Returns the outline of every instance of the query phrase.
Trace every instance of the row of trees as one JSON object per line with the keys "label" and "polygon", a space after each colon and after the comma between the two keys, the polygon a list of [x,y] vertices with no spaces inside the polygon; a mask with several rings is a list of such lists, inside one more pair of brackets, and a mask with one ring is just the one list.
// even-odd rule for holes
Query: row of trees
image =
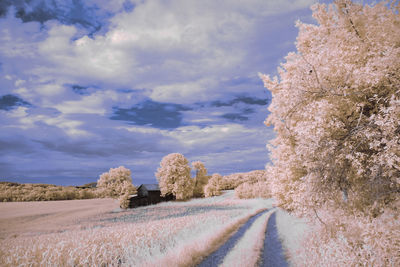
{"label": "row of trees", "polygon": [[48,184],[23,184],[7,182],[0,182],[0,202],[25,201],[41,201],[64,200],[85,199],[109,197],[114,198],[119,198],[123,207],[127,207],[126,201],[129,197],[129,195],[136,193],[136,188],[132,185],[131,171],[122,166],[117,168],[112,168],[107,172],[102,174],[97,182],[97,186],[84,186],[80,187],[70,186],[59,186]]}
{"label": "row of trees", "polygon": [[191,169],[188,161],[181,153],[171,153],[163,158],[155,175],[159,183],[160,190],[163,196],[170,194],[174,195],[179,200],[184,200],[193,197],[207,197],[219,195],[221,190],[221,175],[217,174],[210,176],[207,175],[207,170],[202,162],[198,161],[192,163],[193,170],[196,170],[196,175],[193,179],[191,176]]}
{"label": "row of trees", "polygon": [[197,171],[194,178],[191,177],[191,169],[188,161],[182,154],[176,153],[172,153],[163,158],[155,175],[159,183],[162,195],[172,194],[178,199],[184,200],[193,197],[207,197],[220,195],[222,190],[230,190],[235,189],[236,196],[240,198],[267,198],[271,197],[269,186],[267,180],[267,174],[265,170],[257,170],[245,173],[236,173],[224,176],[219,174],[207,175],[207,170],[202,162],[198,161],[192,163],[193,170]]}
{"label": "row of trees", "polygon": [[63,200],[84,199],[88,199],[98,197],[97,192],[95,188],[79,188],[71,186],[60,186],[45,184],[23,184],[7,182],[0,182],[0,202],[27,201],[40,201]]}
{"label": "row of trees", "polygon": [[354,3],[350,0],[336,0],[333,5],[317,4],[311,7],[318,26],[298,22],[297,53],[289,53],[279,71],[279,76],[272,79],[266,75],[261,75],[266,87],[272,92],[273,98],[269,109],[271,113],[265,123],[273,126],[277,136],[270,144],[272,164],[267,166],[270,189],[281,207],[314,219],[320,228],[312,233],[307,246],[303,246],[306,255],[305,266],[328,266],[337,264],[345,266],[369,265],[374,266],[400,266],[400,85],[400,10],[398,1],[385,1],[371,6]]}
{"label": "row of trees", "polygon": [[[218,174],[208,175],[207,170],[202,162],[198,161],[192,162],[193,170],[197,173],[193,179],[191,176],[191,170],[188,160],[181,154],[175,152],[164,157],[160,163],[160,166],[155,174],[158,181],[162,196],[173,195],[178,200],[185,200],[194,197],[208,197],[220,195],[222,187],[222,176]],[[116,168],[111,168],[108,172],[101,174],[97,184],[97,195],[101,197],[106,197],[119,198],[121,208],[127,208],[129,205],[129,199],[131,195],[136,193],[136,189],[132,183],[131,171],[123,166]]]}
{"label": "row of trees", "polygon": [[[268,187],[266,170],[257,170],[246,173],[236,173],[226,176],[222,176],[217,173],[209,176],[203,163],[199,161],[192,162],[192,169],[189,165],[189,161],[181,154],[175,152],[164,157],[160,163],[160,166],[155,174],[158,181],[162,196],[171,195],[175,196],[177,200],[185,200],[194,197],[208,197],[220,195],[222,190],[226,190],[235,189],[236,196],[240,198],[268,198],[271,196]],[[128,203],[129,195],[136,193],[136,189],[132,184],[131,171],[121,166],[101,175],[97,183],[99,195],[105,197],[120,198],[121,207],[128,207]],[[195,178],[190,176],[193,169],[196,173]]]}
{"label": "row of trees", "polygon": [[[131,171],[123,166],[116,168],[112,168],[107,172],[100,175],[95,188],[82,188],[70,186],[67,187],[44,184],[21,184],[5,182],[0,183],[0,201],[34,201],[82,199],[108,197],[119,199],[121,208],[128,208],[130,195],[135,194],[137,190],[132,183]],[[196,170],[196,176],[191,179],[191,169],[186,158],[182,154],[174,153],[164,157],[156,174],[162,195],[172,194],[179,200],[184,200],[193,197],[207,197],[220,195],[222,187],[222,176],[218,174],[207,175],[207,170],[202,162],[196,161],[192,163],[193,170]]]}
{"label": "row of trees", "polygon": [[[177,199],[187,199],[193,197],[208,197],[220,195],[222,190],[228,190],[235,189],[236,195],[240,198],[270,197],[266,187],[266,172],[262,170],[253,171],[248,173],[237,173],[225,176],[214,174],[209,176],[203,163],[199,161],[192,162],[192,168],[197,172],[194,178],[189,177],[191,170],[186,159],[180,154],[171,154],[165,157],[166,161],[162,163],[158,173],[160,180],[160,187],[164,195],[169,194],[175,195]],[[17,201],[39,201],[62,200],[85,199],[109,197],[116,198],[120,200],[121,207],[128,207],[129,203],[129,197],[136,193],[136,189],[132,182],[131,171],[123,166],[116,168],[112,168],[107,172],[101,174],[95,187],[89,188],[85,186],[80,187],[68,186],[59,186],[47,184],[22,184],[7,182],[0,182],[0,202]],[[175,166],[175,171],[171,171],[171,165]]]}
{"label": "row of trees", "polygon": [[63,200],[85,199],[109,197],[114,198],[119,198],[122,206],[127,208],[127,200],[131,194],[136,193],[136,188],[132,185],[131,171],[122,166],[117,168],[112,168],[107,172],[102,174],[97,182],[97,186],[88,188],[85,186],[80,187],[68,186],[59,186],[48,184],[23,184],[7,182],[0,182],[0,202],[19,201],[40,201]]}

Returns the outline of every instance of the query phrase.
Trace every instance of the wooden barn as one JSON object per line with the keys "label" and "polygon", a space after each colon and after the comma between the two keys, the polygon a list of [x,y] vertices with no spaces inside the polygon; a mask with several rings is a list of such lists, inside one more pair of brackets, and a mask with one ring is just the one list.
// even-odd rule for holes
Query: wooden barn
{"label": "wooden barn", "polygon": [[130,201],[129,208],[133,208],[141,206],[151,205],[152,204],[156,204],[165,201],[173,200],[175,198],[171,195],[167,195],[169,196],[163,197],[161,196],[161,192],[159,187],[158,184],[143,184],[138,187],[137,191],[137,195],[133,195],[130,199]]}

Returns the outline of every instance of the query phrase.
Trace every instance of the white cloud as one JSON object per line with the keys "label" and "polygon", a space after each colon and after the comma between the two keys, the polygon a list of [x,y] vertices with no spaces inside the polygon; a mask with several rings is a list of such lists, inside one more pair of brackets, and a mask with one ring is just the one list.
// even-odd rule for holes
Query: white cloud
{"label": "white cloud", "polygon": [[[241,74],[240,67],[246,65],[246,54],[250,52],[243,48],[256,34],[255,30],[260,18],[307,7],[313,0],[287,1],[265,1],[261,0],[239,1],[169,1],[153,0],[134,2],[135,7],[131,13],[117,13],[111,20],[110,30],[103,35],[97,35],[92,39],[87,36],[74,40],[77,30],[75,26],[61,25],[53,21],[46,22],[47,37],[40,31],[38,23],[21,23],[17,19],[9,18],[12,27],[4,27],[2,38],[4,42],[2,52],[8,56],[21,56],[39,59],[43,64],[25,67],[26,71],[40,77],[57,80],[84,81],[94,81],[117,87],[136,86],[140,88],[153,89],[151,96],[154,100],[168,100],[178,97],[183,103],[196,100],[193,95],[197,95],[202,99],[220,94],[217,83],[233,73]],[[38,90],[40,94],[51,96],[55,91],[45,86]],[[115,1],[116,7],[121,8],[122,1]],[[27,27],[31,37],[23,35]],[[14,33],[9,28],[14,30],[17,26],[21,29]],[[211,82],[204,83],[204,76]],[[17,41],[23,36],[23,42]]]}
{"label": "white cloud", "polygon": [[177,83],[165,85],[155,86],[152,90],[150,96],[153,100],[161,102],[170,102],[183,104],[190,103],[199,102],[208,100],[211,94],[213,94],[212,89],[216,88],[217,82],[210,79],[202,79],[198,81]]}
{"label": "white cloud", "polygon": [[[67,118],[65,115],[52,116],[41,114],[29,114],[27,107],[18,107],[8,112],[1,111],[1,113],[3,116],[2,121],[7,123],[5,127],[12,128],[18,128],[24,130],[28,130],[36,132],[38,131],[42,131],[45,129],[41,129],[44,125],[53,126],[63,131],[68,135],[72,137],[92,136],[93,135],[89,132],[80,128],[84,125],[84,122],[79,120]],[[42,139],[44,137],[40,134]]]}
{"label": "white cloud", "polygon": [[49,97],[62,94],[65,90],[65,87],[61,85],[57,84],[42,84],[44,85],[39,85],[36,89],[36,91],[39,95],[44,96],[49,96]]}
{"label": "white cloud", "polygon": [[[112,45],[104,36],[97,36],[94,40],[85,36],[75,41],[71,41],[77,31],[74,26],[69,26],[49,23],[50,30],[48,38],[38,46],[41,56],[48,60],[48,66],[42,66],[34,69],[35,74],[57,77],[71,77],[75,80],[91,78],[102,81],[110,81],[110,79],[116,79],[116,83],[119,83],[119,79],[123,78],[126,73],[127,64],[125,59],[127,55],[116,49]],[[57,67],[54,68],[53,64]]]}
{"label": "white cloud", "polygon": [[15,81],[15,86],[17,87],[22,85],[27,81],[20,79],[19,79]]}
{"label": "white cloud", "polygon": [[[253,14],[261,14],[264,16],[276,15],[290,12],[294,10],[305,8],[309,7],[309,6],[318,1],[312,0],[270,0],[266,1],[252,0],[238,0],[233,2],[234,8],[238,10],[242,10],[244,12],[248,12]],[[229,0],[225,0],[226,5],[231,2]]]}
{"label": "white cloud", "polygon": [[210,171],[225,174],[241,171],[249,171],[256,168],[263,169],[265,164],[268,160],[268,152],[264,144],[274,136],[272,130],[265,127],[259,127],[250,129],[238,124],[222,124],[205,127],[190,126],[186,127],[181,127],[172,131],[163,132],[163,134],[175,139],[180,144],[183,149],[181,152],[191,160],[202,160]]}
{"label": "white cloud", "polygon": [[83,122],[81,121],[67,119],[63,117],[57,117],[55,118],[50,118],[43,120],[49,125],[58,126],[56,127],[63,129],[67,135],[74,137],[88,136],[92,135],[92,134],[84,130],[78,128],[83,125]]}
{"label": "white cloud", "polygon": [[8,113],[10,117],[17,118],[21,118],[26,116],[27,114],[27,112],[26,112],[28,108],[24,107],[18,107],[12,110]]}
{"label": "white cloud", "polygon": [[93,94],[86,96],[81,97],[79,100],[68,101],[64,101],[60,103],[53,106],[51,106],[55,108],[60,111],[64,114],[92,114],[105,115],[108,110],[112,104],[109,102],[117,102],[118,98],[118,94],[116,92],[107,90],[108,91],[99,91]]}
{"label": "white cloud", "polygon": [[122,129],[126,130],[130,132],[137,133],[150,134],[161,133],[165,133],[168,131],[158,129],[158,128],[145,127],[141,126],[118,126],[120,127],[116,127],[116,129]]}
{"label": "white cloud", "polygon": [[201,128],[202,127],[194,126],[181,127],[173,131],[167,132],[165,134],[176,139],[180,142],[184,144],[185,147],[190,148],[197,148],[201,147],[204,148],[212,146],[214,150],[217,146],[222,146],[226,145],[226,140],[231,139],[238,138],[236,142],[241,142],[240,137],[244,135],[248,136],[253,134],[257,134],[260,129],[248,129],[241,125],[237,124],[227,124],[223,125],[214,125]]}
{"label": "white cloud", "polygon": [[[248,95],[261,98],[263,87],[252,78],[270,66],[275,69],[287,37],[275,40],[280,33],[282,25],[293,25],[295,19],[279,15],[306,8],[314,1],[308,0],[291,1],[287,0],[212,0],[196,1],[184,0],[166,1],[162,0],[134,1],[135,7],[132,12],[120,12],[125,0],[86,0],[91,4],[95,3],[113,13],[117,12],[108,25],[92,36],[77,37],[83,32],[78,27],[62,25],[54,20],[41,25],[35,22],[25,23],[11,16],[0,19],[1,95],[14,94],[33,105],[29,107],[16,107],[8,111],[0,110],[0,135],[18,136],[40,152],[33,157],[21,151],[21,161],[26,160],[35,165],[35,158],[50,158],[55,155],[59,157],[59,162],[68,162],[69,168],[78,164],[81,170],[86,163],[99,168],[129,162],[149,177],[153,177],[156,166],[164,155],[179,151],[192,160],[204,160],[207,167],[225,173],[256,166],[263,166],[267,159],[265,144],[273,135],[271,130],[264,127],[261,122],[265,116],[261,107],[250,107],[242,103],[234,106],[189,105],[193,103],[218,100],[228,102],[238,95]],[[144,101],[148,96],[154,101],[184,104],[194,110],[177,111],[182,117],[182,125],[202,124],[206,127],[188,126],[165,130],[142,126],[133,126],[124,121],[109,120],[113,107],[130,109],[134,105]],[[228,119],[220,117],[228,114],[249,116],[243,124],[227,123]],[[73,85],[82,87],[81,95],[73,91]],[[143,162],[150,162],[150,165],[140,166]]]}

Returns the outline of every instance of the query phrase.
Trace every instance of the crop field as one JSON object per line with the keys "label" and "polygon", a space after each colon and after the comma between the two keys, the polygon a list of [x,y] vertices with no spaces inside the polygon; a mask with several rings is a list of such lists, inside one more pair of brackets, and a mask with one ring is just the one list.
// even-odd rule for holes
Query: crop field
{"label": "crop field", "polygon": [[261,210],[271,208],[273,204],[272,200],[255,199],[249,200],[235,199],[233,191],[226,191],[222,196],[202,199],[195,199],[184,202],[166,202],[155,205],[128,210],[121,210],[113,199],[104,199],[17,203],[0,203],[0,262],[5,266],[105,266],[192,266],[198,263],[206,256],[225,241],[233,232],[251,216]]}

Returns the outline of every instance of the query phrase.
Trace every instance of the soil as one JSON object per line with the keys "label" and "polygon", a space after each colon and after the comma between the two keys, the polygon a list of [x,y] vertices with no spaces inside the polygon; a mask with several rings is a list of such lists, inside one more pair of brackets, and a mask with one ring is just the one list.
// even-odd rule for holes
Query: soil
{"label": "soil", "polygon": [[0,238],[16,237],[22,235],[31,235],[54,232],[61,232],[70,229],[79,227],[79,222],[101,215],[111,212],[119,208],[119,204],[117,200],[108,198],[104,199],[73,200],[57,201],[25,202],[12,202],[0,203]]}

